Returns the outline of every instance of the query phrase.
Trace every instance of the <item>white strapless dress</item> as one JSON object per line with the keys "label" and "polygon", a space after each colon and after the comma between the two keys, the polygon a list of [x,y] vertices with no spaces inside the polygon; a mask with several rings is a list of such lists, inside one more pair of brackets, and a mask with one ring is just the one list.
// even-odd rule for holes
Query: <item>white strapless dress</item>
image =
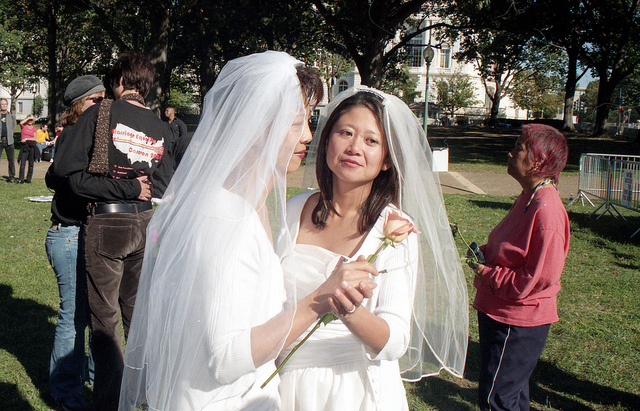
{"label": "white strapless dress", "polygon": [[[303,411],[323,410],[382,410],[378,391],[379,383],[375,381],[375,373],[370,372],[370,367],[376,367],[376,363],[369,360],[362,345],[339,319],[334,321],[325,326],[321,326],[295,353],[286,364],[280,374],[281,381],[279,388],[283,411],[297,410]],[[297,295],[307,295],[317,288],[331,273],[340,259],[340,255],[320,247],[306,244],[296,244],[291,254],[284,258],[282,262],[285,276],[295,275]],[[384,396],[392,394],[397,396],[397,410],[407,409],[406,395],[397,371],[396,376],[385,389]],[[277,363],[281,362],[295,345],[306,336],[313,325],[299,339],[280,354]]]}

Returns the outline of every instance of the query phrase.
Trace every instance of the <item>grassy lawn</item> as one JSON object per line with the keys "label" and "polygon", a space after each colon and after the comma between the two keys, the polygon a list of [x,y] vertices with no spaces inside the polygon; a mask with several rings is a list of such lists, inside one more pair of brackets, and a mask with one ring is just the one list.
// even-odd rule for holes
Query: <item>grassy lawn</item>
{"label": "grassy lawn", "polygon": [[[480,171],[501,173],[505,172],[507,154],[513,147],[521,130],[493,130],[485,128],[471,127],[445,127],[433,126],[428,129],[430,147],[449,147],[449,171],[467,172]],[[565,172],[569,174],[579,175],[579,161],[581,153],[598,153],[636,155],[640,155],[640,144],[635,145],[628,141],[611,137],[594,138],[585,134],[573,133],[564,133],[567,138],[569,149],[568,163]]]}
{"label": "grassy lawn", "polygon": [[[594,208],[576,203],[568,208],[572,230],[571,246],[563,275],[559,303],[560,322],[553,325],[545,349],[532,378],[531,390],[532,410],[640,410],[640,387],[637,368],[640,360],[640,234],[628,239],[640,225],[640,213],[621,210],[628,219],[626,223],[608,214],[597,220],[589,215]],[[54,408],[48,386],[48,365],[57,313],[58,296],[55,278],[44,251],[44,239],[49,225],[50,203],[29,203],[24,197],[50,194],[41,179],[34,179],[34,184],[16,185],[6,183],[3,178],[0,182],[0,337],[0,410],[48,410]],[[476,397],[478,362],[478,337],[476,312],[470,308],[470,340],[464,379],[455,378],[445,374],[406,385],[412,410],[477,410]],[[451,147],[450,168],[454,171],[481,171],[504,172],[505,156],[517,137],[517,132],[492,136],[467,134],[467,138],[443,134],[446,130],[431,133],[430,144],[435,147],[447,144]],[[491,230],[507,212],[513,202],[514,197],[471,195],[447,195],[445,199],[450,222],[457,222],[464,239],[483,244]],[[572,152],[570,168],[577,170],[580,152],[612,152],[631,153],[627,142],[593,140],[569,136]],[[475,295],[471,282],[472,273],[466,266],[470,303]],[[464,255],[462,242],[458,241],[460,254]]]}

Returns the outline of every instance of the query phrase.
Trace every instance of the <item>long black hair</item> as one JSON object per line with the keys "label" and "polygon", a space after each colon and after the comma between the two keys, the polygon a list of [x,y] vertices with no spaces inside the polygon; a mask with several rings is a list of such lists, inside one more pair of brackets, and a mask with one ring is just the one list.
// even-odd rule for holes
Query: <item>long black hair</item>
{"label": "long black hair", "polygon": [[[318,147],[316,163],[316,174],[320,192],[320,199],[312,214],[312,221],[317,228],[325,228],[328,217],[332,212],[338,214],[332,204],[333,194],[333,174],[327,164],[326,157],[330,137],[333,126],[346,112],[355,107],[366,107],[374,114],[378,127],[382,132],[383,137],[389,146],[389,136],[385,135],[382,122],[383,110],[381,98],[375,94],[367,91],[361,91],[342,101],[334,110],[329,117],[321,133]],[[361,204],[359,212],[358,231],[363,234],[372,228],[383,210],[389,203],[398,204],[400,186],[397,172],[390,158],[389,149],[386,160],[391,166],[386,170],[382,170],[374,180],[369,194],[366,200]]]}

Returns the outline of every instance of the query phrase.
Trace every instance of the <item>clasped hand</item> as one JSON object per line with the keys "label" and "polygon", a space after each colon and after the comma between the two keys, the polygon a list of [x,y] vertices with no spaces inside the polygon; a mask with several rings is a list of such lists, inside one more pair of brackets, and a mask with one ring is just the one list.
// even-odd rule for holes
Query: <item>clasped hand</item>
{"label": "clasped hand", "polygon": [[373,280],[372,276],[376,276],[379,274],[374,265],[366,261],[364,256],[360,256],[356,261],[345,263],[336,268],[327,280],[318,289],[320,295],[327,305],[323,305],[321,315],[331,311],[339,315],[345,315],[353,313],[355,309],[360,305],[365,298],[370,298],[374,289],[377,285]]}
{"label": "clasped hand", "polygon": [[140,186],[141,190],[139,196],[138,194],[138,199],[143,201],[147,201],[151,199],[151,183],[147,176],[143,175],[136,178],[140,184]]}

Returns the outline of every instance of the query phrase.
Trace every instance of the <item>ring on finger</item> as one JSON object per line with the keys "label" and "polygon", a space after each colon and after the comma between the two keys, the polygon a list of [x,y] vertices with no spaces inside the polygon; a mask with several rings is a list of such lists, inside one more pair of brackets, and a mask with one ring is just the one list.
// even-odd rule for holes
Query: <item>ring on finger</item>
{"label": "ring on finger", "polygon": [[357,307],[358,306],[354,305],[353,306],[351,310],[347,310],[347,313],[351,314],[354,313]]}

